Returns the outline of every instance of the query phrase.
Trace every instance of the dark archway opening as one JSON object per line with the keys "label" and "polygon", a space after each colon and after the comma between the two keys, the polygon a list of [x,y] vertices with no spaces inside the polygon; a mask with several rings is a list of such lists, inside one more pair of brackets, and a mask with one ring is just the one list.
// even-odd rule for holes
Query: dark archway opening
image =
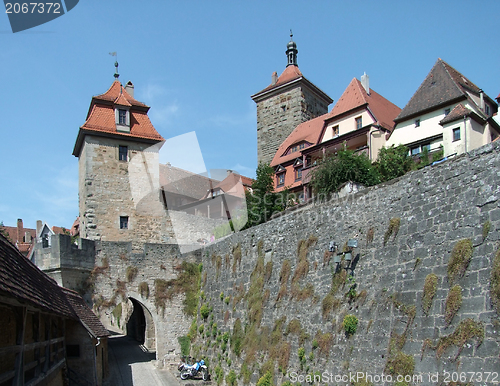
{"label": "dark archway opening", "polygon": [[133,305],[133,311],[127,323],[127,336],[131,337],[137,341],[141,344],[144,344],[145,340],[146,324],[146,319],[141,305],[136,299],[130,298]]}
{"label": "dark archway opening", "polygon": [[133,305],[133,311],[126,325],[127,335],[146,347],[151,352],[156,350],[156,333],[153,319],[151,314],[147,308],[140,302],[133,298],[129,298]]}

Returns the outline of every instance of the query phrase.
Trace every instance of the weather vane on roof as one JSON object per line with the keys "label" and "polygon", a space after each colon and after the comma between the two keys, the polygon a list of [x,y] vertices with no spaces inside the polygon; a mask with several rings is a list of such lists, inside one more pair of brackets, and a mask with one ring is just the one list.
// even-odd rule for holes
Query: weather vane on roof
{"label": "weather vane on roof", "polygon": [[290,34],[291,42],[293,40],[293,36],[292,29],[290,29]]}
{"label": "weather vane on roof", "polygon": [[109,54],[112,56],[116,57],[115,64],[114,63],[115,68],[115,72],[114,76],[116,80],[117,79],[119,78],[118,67],[117,56],[117,52],[110,52]]}

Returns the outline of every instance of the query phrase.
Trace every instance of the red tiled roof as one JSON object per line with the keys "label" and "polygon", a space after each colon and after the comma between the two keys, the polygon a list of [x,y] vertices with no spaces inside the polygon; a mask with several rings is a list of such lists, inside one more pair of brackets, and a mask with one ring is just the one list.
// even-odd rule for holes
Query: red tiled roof
{"label": "red tiled roof", "polygon": [[299,66],[292,65],[288,65],[283,72],[279,77],[276,83],[268,86],[264,89],[254,95],[256,95],[268,91],[275,88],[299,78],[303,77],[302,73],[301,72],[298,67]]}
{"label": "red tiled roof", "polygon": [[474,111],[464,106],[464,105],[460,103],[452,109],[450,113],[443,118],[439,123],[441,125],[448,123],[453,122],[457,120],[462,119],[466,116],[470,116],[479,123],[484,124],[486,120],[484,116],[482,117]]}
{"label": "red tiled roof", "polygon": [[500,94],[495,98],[498,100],[500,99]]}
{"label": "red tiled roof", "polygon": [[325,119],[329,117],[328,113],[323,115],[302,123],[298,125],[279,147],[273,159],[270,164],[273,167],[301,156],[300,151],[287,154],[285,154],[288,148],[295,144],[306,141],[314,145],[318,143],[321,132],[323,128]]}
{"label": "red tiled roof", "polygon": [[93,99],[108,101],[116,103],[116,100],[122,95],[130,105],[143,107],[150,108],[143,103],[138,101],[131,96],[125,89],[118,80],[115,80],[107,91],[103,94],[93,97]]}
{"label": "red tiled roof", "polygon": [[250,186],[254,183],[254,179],[244,176],[240,176],[241,178],[242,184],[246,187],[252,187]]}
{"label": "red tiled roof", "polygon": [[110,335],[109,331],[105,328],[97,317],[93,312],[87,305],[82,298],[78,293],[72,290],[66,288],[62,288],[62,292],[63,291],[68,301],[83,325],[94,337],[106,337]]}
{"label": "red tiled roof", "polygon": [[116,99],[115,98],[114,104],[118,105],[127,106],[129,107],[132,106],[127,100],[122,92]]}
{"label": "red tiled roof", "polygon": [[330,113],[329,119],[334,119],[338,116],[367,104],[370,110],[377,122],[377,124],[391,131],[395,123],[393,121],[401,111],[401,109],[372,89],[371,88],[369,96],[359,80],[354,77],[335,105]]}
{"label": "red tiled roof", "polygon": [[[72,155],[79,156],[80,148],[83,142],[83,137],[87,134],[104,135],[112,135],[134,139],[141,139],[156,142],[164,141],[164,139],[156,130],[152,124],[147,114],[149,107],[130,96],[120,82],[115,80],[106,93],[93,97],[89,109],[86,122],[81,126]],[[130,106],[130,132],[125,132],[117,131],[115,113],[115,105]]]}

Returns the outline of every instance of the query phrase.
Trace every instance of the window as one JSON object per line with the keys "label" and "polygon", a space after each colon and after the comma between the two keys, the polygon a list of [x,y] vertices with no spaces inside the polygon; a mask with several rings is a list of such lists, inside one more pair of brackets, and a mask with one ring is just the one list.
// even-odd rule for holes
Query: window
{"label": "window", "polygon": [[305,148],[306,143],[300,143],[302,144],[294,145],[292,148],[290,153],[297,152],[295,151],[301,150]]}
{"label": "window", "polygon": [[338,136],[339,134],[339,126],[337,125],[333,127],[332,128],[332,137],[334,138]]}
{"label": "window", "polygon": [[411,154],[412,156],[417,155],[420,153],[420,147],[418,146],[416,147],[411,148]]}
{"label": "window", "polygon": [[126,146],[119,146],[119,160],[122,161],[128,161],[128,147]]}
{"label": "window", "polygon": [[119,118],[118,123],[121,125],[127,125],[127,110],[121,109],[119,109]]}
{"label": "window", "polygon": [[415,122],[415,127],[419,127],[420,125],[420,119],[416,119]]}
{"label": "window", "polygon": [[486,104],[485,105],[485,113],[488,117],[490,114],[490,106]]}
{"label": "window", "polygon": [[66,345],[66,352],[68,357],[71,357],[76,358],[80,357],[80,346],[78,345]]}
{"label": "window", "polygon": [[454,129],[453,130],[453,141],[457,141],[461,139],[460,134],[460,128],[456,128]]}
{"label": "window", "polygon": [[303,169],[301,165],[300,167],[296,168],[295,171],[295,179],[296,181],[301,180],[302,176],[302,171]]}
{"label": "window", "polygon": [[446,117],[450,112],[451,111],[450,108],[448,108],[444,110],[444,113]]}
{"label": "window", "polygon": [[354,120],[356,120],[356,129],[361,129],[362,127],[362,117],[358,117]]}
{"label": "window", "polygon": [[283,186],[285,182],[285,174],[284,172],[277,175],[277,186]]}
{"label": "window", "polygon": [[411,156],[416,156],[418,155],[425,150],[427,150],[429,153],[431,148],[430,143],[425,143],[427,144],[417,145],[419,146],[414,146],[410,148],[410,152]]}
{"label": "window", "polygon": [[129,220],[128,216],[120,216],[120,229],[128,229],[128,220]]}

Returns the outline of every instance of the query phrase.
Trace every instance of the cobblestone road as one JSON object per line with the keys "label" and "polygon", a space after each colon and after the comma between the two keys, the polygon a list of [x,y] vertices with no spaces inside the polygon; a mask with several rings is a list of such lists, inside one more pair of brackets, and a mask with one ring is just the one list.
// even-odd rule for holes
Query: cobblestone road
{"label": "cobblestone road", "polygon": [[151,361],[155,361],[155,354],[146,352],[131,338],[121,335],[116,335],[109,338],[109,358],[110,376],[106,386],[179,386],[180,384],[176,379],[174,375],[167,370],[158,370]]}

